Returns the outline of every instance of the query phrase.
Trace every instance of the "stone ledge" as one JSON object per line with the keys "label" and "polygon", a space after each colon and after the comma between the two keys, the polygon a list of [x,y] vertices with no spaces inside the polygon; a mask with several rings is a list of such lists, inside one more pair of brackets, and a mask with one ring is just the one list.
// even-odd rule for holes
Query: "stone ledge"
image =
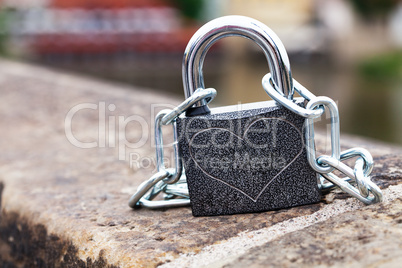
{"label": "stone ledge", "polygon": [[[380,234],[372,237],[376,242],[372,247],[384,247],[380,255],[364,256],[364,262],[361,258],[353,263],[346,260],[357,250],[355,245],[344,236],[340,236],[336,233],[331,233],[338,222],[342,222],[345,217],[353,217],[357,220],[363,217],[366,221],[372,214],[366,212],[369,207],[373,211],[379,210],[379,213],[393,215],[400,205],[400,197],[402,193],[402,184],[384,189],[385,199],[383,203],[370,206],[366,206],[354,199],[339,199],[323,207],[319,210],[309,215],[304,215],[280,222],[272,226],[253,231],[245,231],[227,240],[204,248],[198,254],[183,254],[172,262],[164,264],[160,267],[203,267],[206,262],[209,267],[265,267],[269,266],[294,267],[318,265],[328,266],[333,264],[354,267],[361,261],[365,264],[369,264],[381,258],[381,254],[387,251],[390,245],[395,246],[390,259],[398,261],[400,250],[398,240],[390,241]],[[318,256],[309,256],[309,249],[327,249],[322,245],[325,241],[325,231],[333,243],[338,243],[344,245],[338,252],[345,252],[344,261],[332,257],[334,252],[321,250],[317,252]],[[361,233],[372,226],[361,225],[359,229],[354,226],[345,226],[345,233]],[[314,229],[322,231],[322,235],[318,237],[304,234],[308,231],[314,233]],[[395,221],[387,225],[397,233],[399,221]],[[268,254],[267,251],[271,251],[272,244],[277,246],[276,250]],[[376,230],[381,230],[381,226],[386,226],[380,224]],[[284,242],[290,244],[294,243],[292,248]],[[329,244],[327,248],[333,248]],[[295,236],[300,238],[294,240]],[[385,227],[382,231],[386,232]]]}
{"label": "stone ledge", "polygon": [[[277,239],[252,249],[228,264],[224,267],[266,267],[267,263],[273,266],[298,267],[325,266],[364,267],[400,267],[402,259],[401,251],[402,245],[402,234],[401,230],[402,218],[402,198],[399,197],[391,201],[362,208],[357,211],[349,212],[331,218],[324,222],[310,226],[302,230],[286,234]],[[402,193],[402,187],[398,187],[400,197]]]}
{"label": "stone ledge", "polygon": [[[257,260],[267,247],[263,244],[251,243],[250,248],[255,255],[236,249],[235,244],[245,240],[235,239],[249,236],[264,240],[264,232],[284,223],[330,210],[338,217],[322,218],[323,223],[310,222],[295,229],[301,242],[312,237],[304,237],[304,228],[317,228],[324,231],[325,224],[335,223],[353,215],[372,215],[379,209],[378,215],[387,214],[387,210],[379,205],[367,207],[343,194],[336,195],[333,203],[326,202],[284,210],[253,214],[213,217],[193,218],[189,208],[183,208],[155,211],[144,209],[133,211],[127,205],[128,199],[138,185],[152,173],[152,168],[144,169],[130,166],[129,159],[119,160],[119,145],[122,140],[115,140],[117,147],[112,147],[106,142],[104,147],[88,149],[77,148],[67,140],[64,130],[64,122],[66,115],[71,108],[82,103],[96,104],[98,110],[104,105],[115,104],[114,112],[107,110],[106,119],[112,116],[118,121],[118,116],[141,116],[148,123],[153,120],[150,104],[178,104],[180,100],[150,91],[64,74],[38,67],[3,60],[0,64],[1,115],[0,124],[2,132],[0,160],[0,180],[3,184],[1,209],[0,240],[1,249],[0,254],[2,265],[35,267],[41,265],[67,267],[150,267],[183,264],[187,266],[199,266],[211,263],[220,266],[210,249],[220,245],[234,248],[233,252],[221,255],[227,265],[234,266],[238,263],[258,265],[267,259]],[[376,162],[372,178],[383,188],[398,187],[402,179],[401,148],[343,135],[342,145],[346,147],[361,146],[371,150]],[[97,141],[102,144],[98,134],[99,123],[97,110],[88,110],[88,113],[77,113],[74,118],[73,132],[76,137],[85,142]],[[146,160],[154,158],[154,149],[149,138],[145,145],[137,149],[127,149],[124,156],[134,153]],[[277,245],[293,240],[292,233],[279,232],[277,238],[265,242]],[[138,124],[127,126],[127,137],[134,141],[138,140],[142,132]],[[298,258],[305,258],[305,251],[291,248],[289,254]],[[390,206],[393,211],[400,207],[400,202],[396,201]],[[318,147],[324,145],[324,139],[319,135]],[[197,262],[197,255],[205,257],[203,262]],[[378,239],[385,245],[387,237],[383,236]],[[152,132],[150,123],[145,130]],[[344,264],[335,258],[334,263]],[[310,243],[320,243],[318,238]],[[255,256],[248,260],[247,255]],[[352,210],[356,212],[341,213]],[[389,221],[387,227],[394,223]]]}

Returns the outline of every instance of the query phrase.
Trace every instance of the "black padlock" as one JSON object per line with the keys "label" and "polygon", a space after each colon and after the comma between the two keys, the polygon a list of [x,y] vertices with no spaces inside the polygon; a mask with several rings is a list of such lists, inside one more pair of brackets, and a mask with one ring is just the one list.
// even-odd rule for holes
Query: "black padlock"
{"label": "black padlock", "polygon": [[[370,176],[373,166],[373,159],[370,153],[362,148],[352,148],[341,152],[339,140],[339,113],[336,103],[328,97],[317,97],[292,78],[289,61],[285,49],[278,37],[265,25],[251,18],[240,16],[228,16],[215,19],[199,29],[191,39],[185,51],[183,62],[183,80],[186,100],[173,109],[160,111],[155,118],[156,173],[139,185],[137,190],[130,199],[129,206],[133,208],[143,207],[156,209],[192,205],[193,216],[221,215],[265,211],[291,207],[320,201],[320,190],[328,190],[337,187],[366,204],[381,202],[382,193],[379,187],[371,181]],[[207,105],[216,95],[216,90],[212,88],[204,89],[202,66],[207,52],[214,42],[226,36],[240,36],[253,40],[262,48],[268,61],[271,73],[267,73],[262,80],[262,87],[274,101],[270,101],[209,109]],[[331,155],[321,155],[317,157],[314,142],[314,119],[323,116],[328,110],[331,121]],[[162,125],[171,125],[173,129],[173,137],[174,167],[166,167],[164,160],[164,151]],[[341,162],[351,158],[356,158],[354,169]],[[298,99],[292,98],[294,89],[303,97]],[[337,170],[346,177],[341,179],[331,171]],[[160,194],[164,196],[163,200],[157,198]]]}
{"label": "black padlock", "polygon": [[[307,159],[303,127],[306,119],[271,101],[209,109],[205,100],[201,100],[176,120],[178,133],[179,153],[182,159],[194,216],[220,215],[266,211],[318,202],[320,198],[318,175],[310,166]],[[196,90],[202,90],[204,86],[202,72],[203,61],[208,50],[215,41],[227,36],[240,36],[253,40],[263,49],[275,83],[283,96],[303,107],[304,103],[300,100],[293,100],[293,90],[290,66],[287,54],[279,38],[265,25],[255,20],[239,16],[230,16],[208,23],[198,30],[189,43],[186,50],[183,65],[183,79],[186,98],[190,97]]]}

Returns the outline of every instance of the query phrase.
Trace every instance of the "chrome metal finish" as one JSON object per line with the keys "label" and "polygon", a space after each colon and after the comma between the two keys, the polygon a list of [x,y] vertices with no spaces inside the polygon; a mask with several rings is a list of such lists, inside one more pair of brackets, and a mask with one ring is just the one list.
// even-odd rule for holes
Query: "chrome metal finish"
{"label": "chrome metal finish", "polygon": [[[155,136],[156,156],[157,170],[158,172],[162,171],[166,171],[164,160],[163,138],[162,131],[162,119],[166,114],[170,114],[171,110],[166,109],[158,113],[155,119]],[[181,178],[183,168],[181,159],[179,153],[178,149],[177,134],[176,122],[172,120],[173,132],[173,143],[174,157],[175,169],[174,173],[169,175],[169,177],[164,181],[169,184],[177,182]]]}
{"label": "chrome metal finish", "polygon": [[[378,186],[371,181],[370,177],[364,176],[360,178],[364,181],[364,185],[367,186],[366,190],[374,195],[372,197],[365,194],[360,191],[353,186],[349,183],[341,179],[332,173],[328,173],[326,174],[320,174],[328,180],[335,184],[344,191],[366,204],[371,204],[383,201],[382,200],[382,193]],[[350,178],[355,178],[355,172],[351,168],[339,161],[329,156],[324,155],[319,157],[321,162],[333,167],[341,172]],[[355,165],[355,170],[363,170],[363,163],[362,158],[359,158]]]}
{"label": "chrome metal finish", "polygon": [[363,168],[364,168],[364,161],[362,158],[358,158],[356,161],[354,169],[354,176],[356,181],[357,187],[359,190],[360,194],[364,197],[368,197],[369,195],[369,186],[366,181]]}
{"label": "chrome metal finish", "polygon": [[205,99],[206,103],[207,104],[212,101],[215,97],[217,93],[215,89],[213,88],[208,88],[206,89],[198,89],[189,97],[183,102],[168,113],[161,120],[162,124],[166,125],[171,123],[179,116],[189,108],[193,106],[195,103]]}
{"label": "chrome metal finish", "polygon": [[[275,33],[268,27],[259,21],[243,16],[225,16],[211,21],[200,28],[193,36],[186,47],[183,59],[182,72],[185,98],[189,98],[197,89],[204,88],[204,82],[202,68],[205,57],[209,49],[214,43],[222,38],[229,36],[238,36],[250,39],[259,45],[262,49],[266,57],[275,82],[278,86],[277,90],[281,96],[289,100],[293,99],[293,87],[291,74],[290,63],[285,49],[282,43]],[[205,105],[205,101],[199,101],[194,105],[195,107]]]}
{"label": "chrome metal finish", "polygon": [[[238,16],[228,16],[214,20],[200,28],[189,42],[184,55],[183,64],[183,80],[186,100],[172,110],[163,110],[155,117],[155,136],[157,168],[158,172],[139,186],[137,191],[130,199],[129,206],[133,208],[140,206],[150,208],[161,208],[183,206],[190,204],[186,178],[183,172],[182,162],[178,150],[176,118],[191,107],[208,104],[216,95],[216,90],[212,88],[204,89],[202,70],[203,62],[207,52],[213,43],[226,36],[241,36],[255,41],[263,50],[267,58],[269,67],[273,75],[269,73],[262,79],[263,87],[270,97],[294,113],[306,118],[305,128],[307,157],[311,167],[320,174],[321,190],[328,190],[338,187],[366,204],[376,203],[382,201],[382,193],[378,186],[369,179],[373,166],[373,159],[370,153],[362,148],[354,148],[340,152],[339,112],[336,103],[329,98],[316,96],[296,81],[292,79],[289,62],[286,52],[280,40],[268,27],[257,21],[246,17]],[[331,156],[326,155],[316,156],[314,140],[314,119],[323,116],[326,106],[331,116]],[[175,168],[165,168],[162,130],[162,125],[172,124],[174,140],[173,144]],[[309,102],[305,108],[298,105],[293,101],[293,94],[294,90]],[[341,161],[357,157],[353,170]],[[335,169],[347,176],[344,178],[340,178],[331,172]],[[164,200],[153,201],[160,193],[164,193]]]}
{"label": "chrome metal finish", "polygon": [[[308,159],[311,167],[321,175],[321,190],[327,190],[338,187],[367,204],[378,202],[382,201],[382,195],[381,191],[375,184],[370,181],[369,175],[372,171],[373,161],[371,154],[367,150],[360,148],[353,148],[340,153],[340,147],[339,114],[337,106],[332,100],[326,97],[317,97],[300,84],[295,79],[293,82],[296,92],[309,101],[305,109],[291,101],[279,95],[275,89],[277,87],[272,79],[271,74],[268,74],[263,77],[262,84],[269,96],[290,110],[301,116],[306,117],[306,143]],[[331,147],[332,149],[331,156],[324,156],[316,157],[314,138],[314,119],[321,116],[326,111],[323,106],[327,107],[330,113],[331,121]],[[348,159],[356,156],[360,157],[356,161],[354,171],[339,161]],[[333,163],[339,163],[341,170],[348,177],[341,179],[330,172],[334,169],[340,169]],[[331,164],[321,159],[331,159]],[[358,190],[349,183],[356,183]],[[374,197],[369,197],[370,191]],[[323,178],[331,182],[325,182]]]}
{"label": "chrome metal finish", "polygon": [[[264,89],[271,98],[291,111],[303,117],[310,118],[316,118],[321,116],[325,112],[322,108],[312,110],[304,108],[298,105],[294,102],[284,97],[278,93],[278,87],[275,82],[274,82],[270,73],[269,73],[264,76],[262,80],[262,84]],[[294,87],[295,91],[299,93],[300,95],[308,100],[315,98],[313,94],[304,87],[300,85],[297,81],[293,79]]]}
{"label": "chrome metal finish", "polygon": [[[173,188],[169,191],[174,193],[174,197],[179,196],[183,196],[187,198],[182,198],[165,200],[161,200],[153,201],[154,198],[161,192],[165,190],[169,185],[162,182],[171,174],[168,170],[164,170],[156,173],[149,179],[141,184],[138,188],[136,193],[131,197],[129,201],[129,205],[131,208],[144,207],[153,209],[162,208],[176,207],[183,206],[188,206],[190,203],[189,197],[184,195],[184,190],[180,188],[180,191],[173,191]],[[157,187],[159,183],[162,183],[162,186]],[[154,193],[156,188],[156,194]],[[183,188],[185,186],[180,186]]]}
{"label": "chrome metal finish", "polygon": [[[138,187],[137,191],[131,198],[128,205],[133,208],[140,206],[150,208],[162,208],[182,206],[186,206],[190,204],[188,190],[185,176],[183,173],[182,161],[178,151],[178,141],[176,123],[176,118],[188,109],[196,102],[205,98],[208,104],[216,95],[216,90],[212,88],[207,88],[209,89],[196,91],[191,97],[187,99],[173,110],[163,110],[158,113],[155,119],[155,136],[157,173],[148,180],[144,182]],[[175,169],[166,169],[164,162],[164,153],[162,127],[163,124],[171,124],[173,128],[173,144]],[[162,192],[165,194],[165,200],[157,201],[151,201]]]}
{"label": "chrome metal finish", "polygon": [[374,165],[374,162],[370,152],[363,148],[355,147],[357,148],[353,148],[343,151],[341,154],[341,160],[344,160],[359,156],[363,159],[364,163],[364,175],[367,176],[371,173]]}
{"label": "chrome metal finish", "polygon": [[171,208],[176,207],[189,206],[190,204],[190,199],[174,199],[153,201],[143,198],[141,198],[139,202],[139,204],[140,206],[152,209]]}
{"label": "chrome metal finish", "polygon": [[[340,157],[340,161],[342,161],[355,157],[361,157],[361,158],[363,162],[362,173],[363,171],[364,176],[368,177],[370,174],[372,170],[373,166],[373,159],[371,155],[366,149],[360,148],[352,148],[341,152]],[[322,190],[329,190],[335,187],[337,187],[338,186],[330,182],[322,182]],[[355,179],[356,175],[356,172],[360,172],[361,171],[356,171],[356,164],[355,166],[355,177],[351,178],[347,177],[343,179],[344,181],[353,183]],[[363,193],[365,190],[359,188],[359,190]],[[320,161],[319,157],[316,161]],[[356,162],[360,160],[358,158],[358,160]]]}
{"label": "chrome metal finish", "polygon": [[171,195],[171,198],[176,196],[184,198],[189,198],[189,194],[186,178],[184,173],[182,176],[182,177],[177,183],[173,184],[166,185],[164,191],[167,195]]}
{"label": "chrome metal finish", "polygon": [[162,170],[164,171],[160,171],[155,174],[149,179],[148,180],[143,182],[138,188],[136,193],[130,198],[129,202],[129,206],[133,208],[137,206],[140,199],[146,199],[144,196],[146,195],[148,191],[154,187],[158,182],[168,177],[170,173],[166,170]]}
{"label": "chrome metal finish", "polygon": [[[339,115],[338,109],[336,103],[328,97],[315,97],[308,102],[306,109],[313,110],[317,107],[322,105],[328,108],[330,113],[331,123],[331,158],[339,160],[340,158],[340,146],[339,142],[340,138]],[[307,152],[307,157],[311,167],[319,173],[329,173],[334,169],[330,166],[321,165],[317,162],[315,146],[314,139],[314,118],[306,118],[305,129],[306,142]]]}
{"label": "chrome metal finish", "polygon": [[[300,96],[304,98],[308,101],[316,97],[313,93],[312,93],[306,88],[297,81],[294,79],[293,78],[293,83],[295,90]],[[324,112],[323,109],[322,112]],[[272,82],[272,77],[271,80]],[[321,114],[320,115],[321,117]]]}

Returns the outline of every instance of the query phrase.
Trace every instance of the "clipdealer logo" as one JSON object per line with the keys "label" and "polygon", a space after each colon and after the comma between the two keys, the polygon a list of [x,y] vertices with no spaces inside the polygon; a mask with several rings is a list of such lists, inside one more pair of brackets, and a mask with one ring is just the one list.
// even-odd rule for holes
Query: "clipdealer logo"
{"label": "clipdealer logo", "polygon": [[[107,105],[103,100],[97,103],[81,103],[72,107],[66,114],[64,122],[65,135],[68,141],[77,148],[85,149],[100,148],[118,148],[118,160],[130,160],[130,168],[149,168],[155,165],[156,159],[149,157],[141,157],[139,153],[135,152],[130,152],[127,156],[127,148],[134,149],[138,149],[146,145],[152,134],[150,130],[155,126],[153,120],[148,120],[142,116],[137,114],[129,115],[115,115],[116,105],[112,103]],[[90,112],[92,116],[96,115],[98,119],[96,127],[98,133],[97,137],[91,137],[91,140],[79,138],[73,129],[73,124],[76,117],[88,115]],[[151,104],[150,119],[154,118],[159,110],[168,108],[171,109],[175,106],[168,104]],[[129,125],[134,126],[136,135],[140,135],[134,139],[136,140],[129,139],[127,134]],[[155,144],[153,139],[150,140],[151,147],[154,148]],[[87,130],[94,127],[89,125],[83,127]],[[169,144],[164,145],[169,147]]]}
{"label": "clipdealer logo", "polygon": [[[127,149],[138,149],[146,145],[151,138],[149,143],[151,148],[156,148],[153,134],[154,124],[154,119],[159,111],[165,109],[174,109],[176,106],[169,104],[150,104],[150,119],[137,114],[128,115],[116,114],[116,105],[112,103],[106,105],[106,101],[101,101],[97,103],[86,102],[78,104],[72,107],[67,113],[64,120],[64,127],[67,140],[74,146],[81,149],[104,148],[118,148],[118,160],[129,160],[130,168],[135,169],[143,168],[148,169],[155,169],[156,165],[156,158],[146,155],[142,155],[137,151],[127,153]],[[97,123],[95,126],[90,124],[83,126],[73,131],[74,120],[78,117],[88,117],[88,115],[97,117]],[[93,130],[97,127],[97,135],[89,135],[89,137],[82,138],[82,133],[88,132],[88,130]],[[164,163],[169,167],[174,158],[173,154],[168,157],[164,156]],[[133,128],[134,125],[136,130],[130,132],[135,134],[135,139],[131,135],[127,135]],[[165,143],[162,147],[167,147],[172,146],[172,143]],[[326,153],[330,147],[326,144],[324,152],[319,153]],[[330,124],[327,124],[327,133],[330,133]],[[241,109],[241,104],[239,104],[239,112]],[[321,117],[316,120],[320,121]]]}

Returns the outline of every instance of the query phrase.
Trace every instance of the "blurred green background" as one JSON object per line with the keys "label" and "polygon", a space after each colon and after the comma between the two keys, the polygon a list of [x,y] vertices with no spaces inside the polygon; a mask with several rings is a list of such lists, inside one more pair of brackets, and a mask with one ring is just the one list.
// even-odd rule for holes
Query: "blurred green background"
{"label": "blurred green background", "polygon": [[[274,30],[283,42],[289,54],[294,78],[315,94],[328,96],[338,102],[341,115],[341,132],[360,135],[384,141],[402,144],[402,2],[398,0],[235,0],[12,0],[0,0],[0,54],[4,57],[31,62],[59,69],[157,90],[182,97],[181,62],[184,49],[192,34],[205,22],[220,16],[233,14],[250,16],[261,21]],[[206,86],[217,88],[219,97],[213,102],[214,106],[265,100],[269,98],[261,87],[261,79],[269,70],[262,52],[253,42],[239,38],[227,38],[215,44],[207,56],[204,68]]]}

